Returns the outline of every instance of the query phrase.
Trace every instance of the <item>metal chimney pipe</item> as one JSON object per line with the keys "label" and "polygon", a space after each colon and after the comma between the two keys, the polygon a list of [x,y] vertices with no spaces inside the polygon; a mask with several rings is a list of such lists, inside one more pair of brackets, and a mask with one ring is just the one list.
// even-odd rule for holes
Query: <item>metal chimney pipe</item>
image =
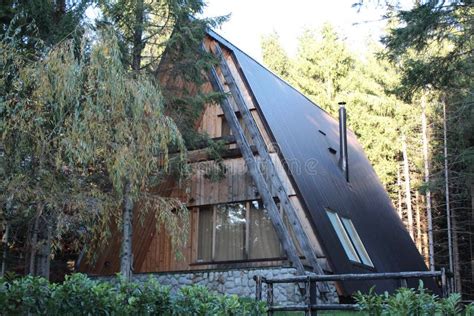
{"label": "metal chimney pipe", "polygon": [[339,166],[344,173],[347,182],[349,180],[349,173],[347,143],[347,134],[346,119],[346,115],[345,102],[339,102],[339,126],[340,146],[340,150],[339,163],[338,161]]}

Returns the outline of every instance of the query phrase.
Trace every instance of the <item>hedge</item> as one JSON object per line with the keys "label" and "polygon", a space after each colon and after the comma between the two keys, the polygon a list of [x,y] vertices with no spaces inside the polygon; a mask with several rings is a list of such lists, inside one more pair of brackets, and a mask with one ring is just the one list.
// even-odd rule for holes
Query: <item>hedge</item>
{"label": "hedge", "polygon": [[172,294],[169,287],[161,285],[152,278],[145,282],[130,282],[120,279],[115,284],[111,282],[92,280],[82,274],[73,274],[66,277],[65,282],[58,284],[49,282],[44,278],[28,276],[10,281],[0,278],[0,315],[158,315],[261,315],[266,313],[265,303],[248,298],[240,298],[234,295],[220,295],[209,292],[204,286],[190,286],[182,287],[177,293]]}

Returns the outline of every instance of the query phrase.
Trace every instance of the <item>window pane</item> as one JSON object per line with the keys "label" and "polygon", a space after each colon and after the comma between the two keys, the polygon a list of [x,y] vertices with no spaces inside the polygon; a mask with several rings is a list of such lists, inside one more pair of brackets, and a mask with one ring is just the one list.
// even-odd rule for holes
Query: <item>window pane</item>
{"label": "window pane", "polygon": [[268,215],[267,211],[264,207],[262,201],[252,201],[250,204],[249,247],[249,258],[252,259],[273,258],[280,257],[280,244],[272,223]]}
{"label": "window pane", "polygon": [[341,217],[341,219],[359,255],[361,259],[363,264],[374,267],[373,266],[373,264],[360,238],[351,220],[346,218]]}
{"label": "window pane", "polygon": [[199,217],[198,240],[198,261],[210,261],[212,258],[212,248],[213,218],[213,214],[212,207],[201,207],[199,210]]}
{"label": "window pane", "polygon": [[343,226],[339,217],[336,213],[327,210],[327,214],[330,220],[332,225],[335,230],[338,237],[346,253],[346,254],[351,261],[359,262],[360,263],[357,253],[354,248]]}
{"label": "window pane", "polygon": [[216,234],[215,238],[216,246],[215,261],[229,260],[239,260],[244,259],[245,249],[245,239],[246,213],[245,204],[241,203],[234,203],[230,204],[216,205]]}

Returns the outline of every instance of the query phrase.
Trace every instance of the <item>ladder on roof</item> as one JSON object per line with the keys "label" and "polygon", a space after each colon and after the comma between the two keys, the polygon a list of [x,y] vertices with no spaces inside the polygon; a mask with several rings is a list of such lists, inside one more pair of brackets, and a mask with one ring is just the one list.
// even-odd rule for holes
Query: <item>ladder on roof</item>
{"label": "ladder on roof", "polygon": [[[225,94],[221,106],[225,117],[240,149],[248,168],[250,174],[261,196],[266,209],[289,260],[300,275],[305,275],[306,271],[299,257],[294,243],[288,230],[285,225],[274,199],[275,194],[277,196],[303,251],[305,257],[311,266],[314,273],[320,274],[324,273],[311,246],[310,240],[304,231],[295,209],[272,161],[263,138],[244,98],[228,66],[220,46],[217,42],[213,52],[219,60],[219,67],[230,90],[230,94],[226,93],[222,82],[215,68],[211,67],[210,74],[211,83],[215,90]],[[260,159],[254,155],[236,114],[232,106],[232,98],[236,104],[245,125],[256,148]],[[319,290],[323,293],[329,292],[327,283],[318,283]]]}

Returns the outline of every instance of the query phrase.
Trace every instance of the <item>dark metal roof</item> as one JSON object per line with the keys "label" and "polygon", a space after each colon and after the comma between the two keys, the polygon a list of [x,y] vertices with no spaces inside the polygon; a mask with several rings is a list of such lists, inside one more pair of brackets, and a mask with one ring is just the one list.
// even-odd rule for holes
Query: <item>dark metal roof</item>
{"label": "dark metal roof", "polygon": [[[323,246],[334,273],[366,273],[372,271],[381,272],[422,271],[426,270],[426,266],[403,224],[397,214],[386,192],[353,132],[348,130],[349,182],[346,181],[344,175],[337,165],[338,154],[331,153],[328,146],[339,151],[339,142],[338,121],[280,78],[217,34],[210,30],[209,35],[233,52],[266,124],[279,148],[281,156],[286,162],[292,178],[309,214],[319,239]],[[375,270],[349,261],[326,214],[326,208],[351,219],[374,264]],[[378,291],[393,290],[401,285],[395,281],[370,281],[344,282],[344,288],[349,293],[358,290],[367,290],[374,284]]]}

